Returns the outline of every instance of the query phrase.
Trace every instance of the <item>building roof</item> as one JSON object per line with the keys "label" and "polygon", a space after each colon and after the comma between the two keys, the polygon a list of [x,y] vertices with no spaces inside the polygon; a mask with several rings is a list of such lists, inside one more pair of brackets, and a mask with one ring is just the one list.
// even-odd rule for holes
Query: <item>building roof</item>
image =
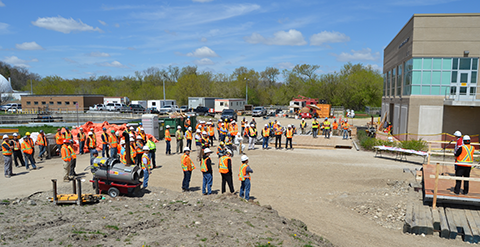
{"label": "building roof", "polygon": [[65,94],[61,94],[43,95],[37,95],[33,94],[35,95],[24,95],[21,97],[70,97],[74,96],[81,97],[104,97],[103,95],[87,94],[69,94],[71,95]]}
{"label": "building roof", "polygon": [[215,101],[245,101],[245,99],[231,98],[233,99],[215,99]]}

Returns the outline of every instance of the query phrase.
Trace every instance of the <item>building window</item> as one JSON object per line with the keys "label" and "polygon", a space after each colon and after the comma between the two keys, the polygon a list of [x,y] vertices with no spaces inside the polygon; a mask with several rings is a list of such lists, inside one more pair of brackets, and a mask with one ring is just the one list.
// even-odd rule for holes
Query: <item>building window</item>
{"label": "building window", "polygon": [[63,103],[61,101],[57,101],[57,105],[61,105]]}
{"label": "building window", "polygon": [[75,101],[74,100],[73,105],[77,105],[77,102]]}
{"label": "building window", "polygon": [[396,68],[393,68],[392,73],[392,79],[391,77],[392,82],[391,87],[392,91],[391,95],[394,96],[396,95],[395,90],[396,92]]}
{"label": "building window", "polygon": [[70,105],[70,102],[69,101],[65,101],[65,105]]}
{"label": "building window", "polygon": [[397,86],[396,92],[396,96],[400,96],[401,95],[402,85],[402,65],[401,63],[398,67],[397,72],[397,78],[396,82]]}
{"label": "building window", "polygon": [[34,105],[38,105],[39,103],[40,102],[36,101],[35,100]]}
{"label": "building window", "polygon": [[223,106],[223,102],[220,102],[220,106]]}
{"label": "building window", "polygon": [[152,102],[152,106],[156,106],[156,102]]}
{"label": "building window", "polygon": [[388,71],[387,74],[387,96],[390,96],[391,94],[391,90],[390,92],[391,86],[391,71]]}
{"label": "building window", "polygon": [[54,105],[54,102],[52,101],[49,102],[50,105]]}
{"label": "building window", "polygon": [[46,105],[46,102],[44,101],[42,101],[42,105]]}
{"label": "building window", "polygon": [[26,102],[27,105],[31,105],[31,102],[29,101]]}
{"label": "building window", "polygon": [[462,70],[470,70],[471,66],[471,59],[469,58],[461,58],[460,61],[459,69]]}

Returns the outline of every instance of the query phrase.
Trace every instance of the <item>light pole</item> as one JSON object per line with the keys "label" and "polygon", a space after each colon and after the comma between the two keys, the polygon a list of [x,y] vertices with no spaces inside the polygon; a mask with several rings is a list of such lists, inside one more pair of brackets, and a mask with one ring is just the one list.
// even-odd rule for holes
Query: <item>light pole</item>
{"label": "light pole", "polygon": [[250,79],[245,78],[244,79],[246,82],[246,103],[245,103],[247,106],[248,102],[248,80]]}

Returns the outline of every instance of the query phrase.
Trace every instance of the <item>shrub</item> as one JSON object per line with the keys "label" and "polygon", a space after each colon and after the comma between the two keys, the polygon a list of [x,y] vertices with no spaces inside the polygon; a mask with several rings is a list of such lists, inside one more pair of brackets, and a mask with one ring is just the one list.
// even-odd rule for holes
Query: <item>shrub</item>
{"label": "shrub", "polygon": [[400,143],[400,147],[405,149],[409,149],[419,151],[427,151],[427,143],[425,140],[421,139],[417,140],[409,140],[403,141]]}

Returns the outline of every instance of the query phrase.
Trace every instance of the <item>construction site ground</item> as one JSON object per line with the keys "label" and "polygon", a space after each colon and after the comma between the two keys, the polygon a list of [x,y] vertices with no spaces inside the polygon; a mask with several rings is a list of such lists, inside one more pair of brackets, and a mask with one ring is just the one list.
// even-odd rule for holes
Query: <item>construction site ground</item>
{"label": "construction site ground", "polygon": [[[263,150],[257,145],[255,150],[245,150],[253,170],[251,196],[261,206],[269,205],[289,221],[284,223],[275,219],[270,222],[277,230],[272,229],[271,244],[287,246],[328,245],[316,236],[322,236],[336,246],[442,246],[465,245],[461,240],[446,240],[438,237],[407,234],[402,233],[406,204],[411,200],[421,200],[421,194],[414,192],[409,183],[415,181],[412,173],[404,172],[404,168],[412,169],[421,168],[422,157],[409,157],[409,162],[401,162],[386,158],[374,158],[374,153],[349,149],[309,149],[295,148],[291,150]],[[71,185],[63,182],[63,165],[59,158],[37,163],[40,169],[27,172],[24,168],[13,168],[16,175],[9,179],[0,178],[0,199],[18,203],[22,208],[15,211],[16,205],[0,206],[0,213],[10,217],[0,217],[2,241],[6,238],[5,234],[13,229],[29,229],[24,234],[34,235],[44,228],[53,229],[38,236],[46,246],[49,240],[58,245],[59,234],[54,231],[52,225],[69,225],[69,221],[75,222],[71,229],[77,229],[63,244],[88,236],[93,241],[92,234],[80,234],[87,232],[101,224],[101,218],[92,219],[89,214],[93,217],[103,216],[105,220],[109,219],[108,209],[117,216],[101,226],[108,232],[119,230],[115,240],[107,245],[135,243],[152,243],[150,239],[160,239],[155,242],[161,245],[188,246],[199,242],[209,246],[245,246],[247,242],[253,246],[260,242],[266,244],[267,239],[259,240],[251,236],[239,236],[245,239],[237,242],[221,231],[232,232],[245,230],[245,225],[252,229],[260,230],[260,223],[253,219],[240,221],[243,227],[234,226],[236,211],[244,212],[250,217],[268,218],[262,207],[251,208],[256,203],[244,203],[231,196],[220,196],[221,178],[215,165],[213,187],[214,195],[206,196],[201,195],[202,176],[199,161],[194,161],[197,167],[193,173],[190,185],[194,192],[181,192],[182,173],[179,154],[175,154],[176,142],[172,142],[172,155],[166,156],[164,140],[157,143],[157,167],[150,177],[149,187],[151,191],[142,198],[130,198],[110,199],[107,195],[105,201],[115,203],[108,207],[102,206],[98,210],[106,210],[99,214],[95,209],[79,212],[78,206],[49,206],[46,196],[50,196],[52,189],[51,179],[59,179],[59,193],[71,193]],[[179,215],[162,214],[162,218],[172,223],[158,232],[149,232],[148,227],[158,227],[160,221],[153,221],[152,212],[137,219],[144,222],[146,217],[152,217],[152,221],[139,225],[129,215],[149,207],[174,207],[176,203],[193,206],[201,204],[208,205],[209,212],[229,207],[233,209],[220,215],[212,215],[218,222],[234,222],[208,232],[209,236],[192,235],[192,228],[176,225],[208,225],[209,219],[205,213],[188,213],[188,222]],[[83,174],[83,187],[91,189],[91,185],[88,181],[93,176],[84,170],[89,164],[89,154],[77,156],[77,173]],[[307,233],[306,242],[298,242],[296,230],[305,228],[301,224],[289,219],[298,219],[307,225],[309,231],[317,234],[313,237]],[[235,154],[233,161],[235,192],[241,187],[237,177],[241,155]],[[62,212],[63,220],[40,223],[52,217],[52,212]],[[300,120],[280,118],[282,125],[294,123],[298,127]],[[370,120],[354,120],[354,125],[361,125]],[[257,119],[258,126],[262,126],[267,120]],[[37,192],[43,192],[30,197],[30,202],[25,198]],[[213,162],[218,165],[218,160],[214,154]],[[35,224],[40,222],[38,227],[27,227]],[[123,212],[124,218],[115,211]],[[191,221],[192,214],[198,218]],[[84,242],[91,246],[95,242]],[[197,153],[193,152],[191,156],[195,158]],[[12,214],[18,214],[18,221]],[[130,228],[126,232],[125,223]],[[136,204],[144,205],[141,209]],[[127,241],[125,235],[131,236]]]}

